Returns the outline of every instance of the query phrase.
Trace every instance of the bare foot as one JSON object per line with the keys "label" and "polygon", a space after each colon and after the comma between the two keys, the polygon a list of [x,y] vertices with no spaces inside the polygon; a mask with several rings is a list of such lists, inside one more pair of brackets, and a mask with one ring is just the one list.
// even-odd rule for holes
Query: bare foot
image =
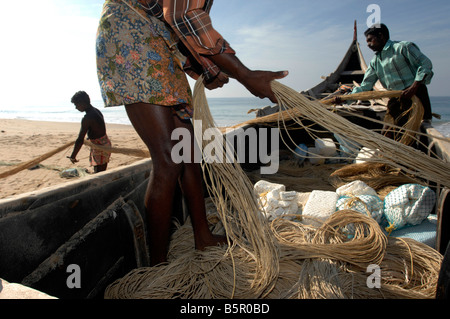
{"label": "bare foot", "polygon": [[215,235],[213,234],[210,238],[203,240],[196,241],[195,246],[197,250],[203,250],[207,248],[207,247],[216,246],[221,246],[225,244],[228,244],[228,241],[226,236]]}

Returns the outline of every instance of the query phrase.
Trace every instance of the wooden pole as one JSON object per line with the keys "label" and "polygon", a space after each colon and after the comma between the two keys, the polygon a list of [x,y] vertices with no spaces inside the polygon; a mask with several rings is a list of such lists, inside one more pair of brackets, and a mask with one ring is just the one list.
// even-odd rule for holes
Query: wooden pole
{"label": "wooden pole", "polygon": [[[337,96],[343,101],[352,100],[356,101],[361,100],[367,100],[378,99],[387,98],[400,97],[402,93],[402,91],[365,91],[367,92],[362,92],[353,94],[345,95],[341,95]],[[320,100],[321,104],[329,105],[334,103],[334,98],[329,98],[331,99],[324,99]]]}
{"label": "wooden pole", "polygon": [[94,144],[91,141],[87,140],[83,143],[92,148],[111,153],[115,153],[127,155],[135,157],[147,158],[151,157],[149,151],[139,149],[121,148],[116,148],[98,145]]}
{"label": "wooden pole", "polygon": [[5,172],[1,173],[0,174],[0,179],[8,177],[13,175],[21,171],[32,167],[53,156],[56,154],[61,152],[65,150],[75,144],[75,140],[71,142],[67,143],[60,147],[52,151],[38,157],[37,158],[22,164],[20,164],[13,168]]}

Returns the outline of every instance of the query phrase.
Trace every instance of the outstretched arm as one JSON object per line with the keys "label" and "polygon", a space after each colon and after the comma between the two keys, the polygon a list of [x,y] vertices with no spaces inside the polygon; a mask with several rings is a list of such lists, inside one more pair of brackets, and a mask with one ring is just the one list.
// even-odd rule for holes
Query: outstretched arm
{"label": "outstretched arm", "polygon": [[182,41],[186,47],[197,61],[202,65],[206,88],[211,89],[221,87],[228,82],[228,76],[235,78],[242,84],[253,94],[261,98],[267,97],[276,104],[276,100],[271,89],[270,84],[272,80],[284,78],[288,73],[285,71],[279,72],[257,71],[250,70],[242,64],[240,60],[236,57],[234,51],[220,34],[213,28],[209,13],[210,7],[206,6],[212,4],[203,0],[197,1],[184,1],[164,0],[164,18]]}
{"label": "outstretched arm", "polygon": [[212,61],[231,77],[236,79],[250,91],[254,95],[261,98],[269,98],[273,103],[277,103],[276,99],[272,91],[270,84],[273,80],[282,79],[288,75],[288,71],[280,71],[276,72],[266,71],[254,71],[247,68],[235,55],[227,54],[217,54],[209,57]]}
{"label": "outstretched arm", "polygon": [[81,124],[81,127],[77,140],[76,140],[72,154],[69,158],[72,162],[73,163],[79,162],[76,159],[76,157],[81,148],[84,143],[84,139],[87,133],[89,128],[88,122],[84,117]]}

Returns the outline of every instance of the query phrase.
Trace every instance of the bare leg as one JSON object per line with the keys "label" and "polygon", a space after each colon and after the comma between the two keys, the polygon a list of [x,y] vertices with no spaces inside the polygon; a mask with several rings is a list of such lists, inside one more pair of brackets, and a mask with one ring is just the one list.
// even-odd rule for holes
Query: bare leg
{"label": "bare leg", "polygon": [[209,246],[214,246],[220,244],[226,243],[226,238],[222,236],[214,236],[209,229],[206,217],[206,210],[204,200],[202,185],[202,172],[199,163],[194,163],[194,147],[197,147],[194,136],[193,126],[189,120],[189,122],[181,121],[178,117],[174,117],[177,127],[181,127],[185,128],[190,132],[191,140],[191,161],[184,163],[184,168],[180,177],[180,185],[187,203],[194,230],[195,244],[197,249],[202,250]]}
{"label": "bare leg", "polygon": [[146,213],[148,218],[148,227],[151,265],[155,265],[166,261],[169,242],[171,217],[176,185],[179,181],[183,192],[186,196],[190,214],[193,223],[196,248],[202,249],[209,245],[218,244],[209,230],[206,218],[203,195],[201,189],[201,173],[199,164],[182,163],[178,164],[174,163],[171,157],[172,148],[178,141],[171,141],[171,133],[178,127],[184,127],[192,130],[192,125],[183,122],[173,115],[169,107],[140,103],[126,106],[127,113],[135,129],[148,148],[152,157],[153,167],[150,178],[145,200]]}

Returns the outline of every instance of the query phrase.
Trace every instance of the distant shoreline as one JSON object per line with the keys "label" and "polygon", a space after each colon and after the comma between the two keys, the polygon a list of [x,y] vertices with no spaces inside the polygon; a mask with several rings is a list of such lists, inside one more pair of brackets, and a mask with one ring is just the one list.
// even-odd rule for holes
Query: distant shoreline
{"label": "distant shoreline", "polygon": [[[0,130],[4,130],[3,125],[7,123],[7,127],[11,127],[13,125],[17,125],[19,128],[24,126],[24,125],[28,127],[33,124],[41,126],[46,126],[46,129],[61,129],[63,126],[66,130],[68,127],[66,126],[72,127],[76,126],[79,130],[81,123],[81,117],[79,122],[73,121],[61,121],[47,120],[49,121],[44,120],[26,119],[8,119],[0,118]],[[109,129],[132,129],[134,130],[133,126],[129,124],[125,124],[111,123],[105,122]]]}

